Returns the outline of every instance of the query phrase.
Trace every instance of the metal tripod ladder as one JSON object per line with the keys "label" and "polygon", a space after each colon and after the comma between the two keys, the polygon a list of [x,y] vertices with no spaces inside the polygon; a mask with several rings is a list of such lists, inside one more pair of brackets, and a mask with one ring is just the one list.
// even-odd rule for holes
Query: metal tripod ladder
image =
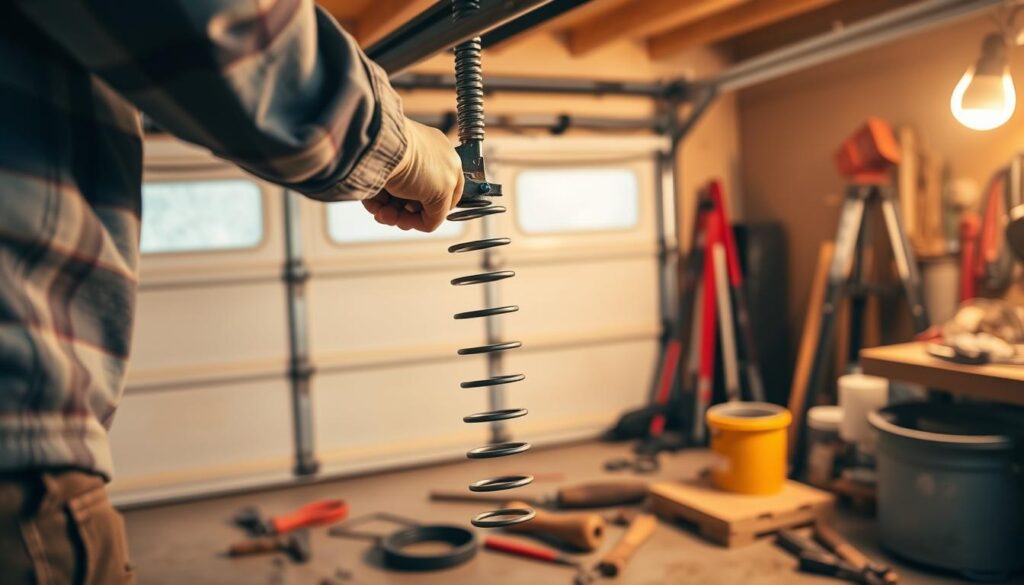
{"label": "metal tripod ladder", "polygon": [[810,406],[814,405],[824,382],[835,334],[837,313],[845,297],[850,299],[851,321],[851,335],[849,346],[850,361],[855,361],[862,344],[862,329],[858,325],[862,323],[865,310],[867,285],[864,264],[865,251],[869,245],[867,241],[867,214],[870,204],[880,205],[901,285],[909,306],[915,331],[919,333],[929,328],[930,322],[921,289],[921,280],[915,257],[906,235],[893,189],[887,178],[874,177],[866,180],[855,181],[847,187],[828,275],[813,359],[804,392],[803,400],[793,436],[797,442],[797,456],[794,462],[794,475],[799,473],[802,462],[805,432],[799,426]]}

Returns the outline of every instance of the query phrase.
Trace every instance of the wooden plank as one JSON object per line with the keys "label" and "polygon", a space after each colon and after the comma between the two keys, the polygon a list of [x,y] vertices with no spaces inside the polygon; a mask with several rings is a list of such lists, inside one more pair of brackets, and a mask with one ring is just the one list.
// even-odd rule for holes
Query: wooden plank
{"label": "wooden plank", "polygon": [[837,3],[809,11],[796,17],[787,19],[771,25],[748,32],[729,41],[735,61],[744,60],[809,38],[816,35],[824,34],[872,16],[910,4],[920,0],[839,0]]}
{"label": "wooden plank", "polygon": [[680,2],[676,0],[647,0],[643,2],[630,3],[596,15],[578,24],[567,31],[567,44],[572,55],[581,56],[621,38],[645,36],[699,20],[726,9],[748,2],[750,0],[699,0],[688,2]]}
{"label": "wooden plank", "polygon": [[333,16],[340,21],[353,22],[366,8],[371,0],[318,0],[317,4],[323,8]]}
{"label": "wooden plank", "polygon": [[716,14],[696,22],[678,27],[651,37],[647,41],[648,54],[653,59],[664,59],[696,47],[715,43],[782,20],[837,1],[838,0],[753,0],[753,1]]}
{"label": "wooden plank", "polygon": [[1024,406],[1024,366],[1002,364],[970,365],[956,364],[927,355],[923,341],[865,349],[860,352],[861,364],[866,374],[874,375],[919,384],[932,389],[942,390],[961,395]]}
{"label": "wooden plank", "polygon": [[660,483],[650,486],[650,502],[653,511],[661,517],[689,522],[695,525],[700,533],[708,539],[728,547],[739,546],[753,542],[757,537],[780,529],[808,524],[829,514],[834,504],[833,494],[788,479],[781,492],[770,495],[749,495],[726,492],[714,487],[707,478],[688,481]]}
{"label": "wooden plank", "polygon": [[356,37],[362,46],[368,46],[396,28],[409,20],[433,4],[432,0],[376,0],[360,15],[356,25]]}
{"label": "wooden plank", "polygon": [[797,438],[803,422],[804,401],[814,355],[818,344],[819,331],[829,270],[834,250],[834,243],[826,242],[821,245],[818,260],[813,277],[811,291],[807,305],[807,310],[793,379],[790,392],[788,407],[794,420],[789,429],[789,457],[792,462],[796,452]]}

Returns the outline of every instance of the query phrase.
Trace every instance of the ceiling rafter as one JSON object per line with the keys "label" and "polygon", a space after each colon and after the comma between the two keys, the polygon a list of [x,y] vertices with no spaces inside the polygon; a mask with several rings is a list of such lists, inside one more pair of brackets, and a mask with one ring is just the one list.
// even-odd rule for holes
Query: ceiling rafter
{"label": "ceiling rafter", "polygon": [[653,59],[665,59],[696,47],[711,44],[784,20],[837,1],[838,0],[752,0],[751,2],[720,12],[704,19],[669,30],[650,37],[647,42],[648,55]]}
{"label": "ceiling rafter", "polygon": [[622,38],[646,36],[675,27],[695,22],[719,12],[747,3],[750,0],[700,0],[685,2],[677,0],[647,0],[626,4],[596,15],[574,26],[567,31],[567,44],[572,55],[581,56]]}
{"label": "ceiling rafter", "polygon": [[434,4],[434,0],[377,0],[370,3],[359,16],[355,29],[355,34],[361,45],[367,46],[378,40],[402,24],[408,21]]}

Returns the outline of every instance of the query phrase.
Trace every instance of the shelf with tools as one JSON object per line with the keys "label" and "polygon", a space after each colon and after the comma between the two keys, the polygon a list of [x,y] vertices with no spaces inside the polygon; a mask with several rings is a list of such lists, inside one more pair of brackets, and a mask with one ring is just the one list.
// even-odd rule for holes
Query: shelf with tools
{"label": "shelf with tools", "polygon": [[913,342],[865,349],[860,352],[861,364],[865,373],[901,381],[919,384],[931,389],[946,391],[954,394],[1024,406],[1024,366],[1003,364],[968,365],[955,363],[936,358],[926,353],[925,342]]}

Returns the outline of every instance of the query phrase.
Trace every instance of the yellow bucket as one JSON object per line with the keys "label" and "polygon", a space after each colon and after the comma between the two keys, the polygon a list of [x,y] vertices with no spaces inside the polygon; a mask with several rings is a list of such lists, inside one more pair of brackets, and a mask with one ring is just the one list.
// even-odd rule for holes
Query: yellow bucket
{"label": "yellow bucket", "polygon": [[785,481],[787,470],[787,428],[791,422],[791,415],[787,409],[770,403],[750,402],[731,402],[717,405],[709,409],[706,415],[711,437],[711,449],[718,457],[718,463],[712,467],[712,480],[717,487],[726,491],[745,494],[773,494],[781,491]]}

